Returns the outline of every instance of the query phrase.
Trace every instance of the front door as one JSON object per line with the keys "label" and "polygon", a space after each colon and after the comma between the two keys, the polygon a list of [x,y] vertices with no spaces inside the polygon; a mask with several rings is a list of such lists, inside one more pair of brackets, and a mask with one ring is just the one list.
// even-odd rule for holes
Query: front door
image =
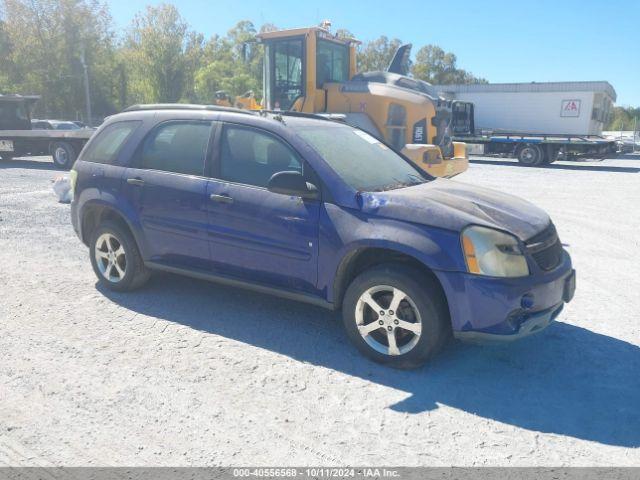
{"label": "front door", "polygon": [[208,227],[207,204],[207,179],[204,175],[205,161],[212,127],[211,122],[191,121],[174,121],[161,124],[153,130],[145,140],[133,166],[125,171],[123,184],[130,202],[136,211],[138,220],[144,233],[144,259],[182,268],[196,268],[206,270],[210,268],[209,247],[206,232]]}
{"label": "front door", "polygon": [[209,219],[209,235],[213,263],[218,272],[248,280],[298,291],[312,292],[316,289],[317,272],[319,200],[303,200],[299,197],[279,194],[268,191],[266,186],[272,175],[281,171],[304,171],[303,163],[298,155],[280,139],[270,133],[254,128],[226,124],[221,133],[218,160],[214,166],[214,176],[207,187]]}

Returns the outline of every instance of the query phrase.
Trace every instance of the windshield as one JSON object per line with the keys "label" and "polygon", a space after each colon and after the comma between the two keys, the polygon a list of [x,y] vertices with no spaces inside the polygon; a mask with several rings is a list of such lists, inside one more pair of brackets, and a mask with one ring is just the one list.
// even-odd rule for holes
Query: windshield
{"label": "windshield", "polygon": [[426,182],[428,178],[402,157],[374,137],[365,132],[346,125],[339,125],[333,124],[320,127],[316,124],[312,126],[307,125],[294,127],[297,133],[324,158],[327,163],[336,171],[345,182],[358,191],[378,191],[404,187]]}

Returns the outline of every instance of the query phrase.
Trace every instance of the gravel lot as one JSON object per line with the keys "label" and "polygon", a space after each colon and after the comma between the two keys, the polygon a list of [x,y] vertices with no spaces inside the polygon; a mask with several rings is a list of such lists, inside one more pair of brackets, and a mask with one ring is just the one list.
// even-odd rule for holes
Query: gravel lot
{"label": "gravel lot", "polygon": [[640,465],[640,253],[640,156],[629,155],[600,162],[561,162],[548,168],[523,168],[508,160],[475,158],[458,180],[491,187],[531,200],[550,212],[578,270],[578,287],[574,301],[566,307],[558,322],[541,334],[512,345],[495,347],[454,344],[423,370],[404,372],[386,369],[364,359],[348,343],[335,315],[319,308],[166,274],[156,275],[145,289],[130,295],[98,290],[86,247],[76,238],[69,221],[69,205],[58,204],[50,180],[61,174],[48,162],[30,158],[0,164],[0,465],[172,465],[500,465],[541,466]]}

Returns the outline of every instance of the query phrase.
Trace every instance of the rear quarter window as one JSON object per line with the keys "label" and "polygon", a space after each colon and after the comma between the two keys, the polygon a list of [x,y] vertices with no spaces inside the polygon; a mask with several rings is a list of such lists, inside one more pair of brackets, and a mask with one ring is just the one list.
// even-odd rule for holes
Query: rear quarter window
{"label": "rear quarter window", "polygon": [[83,155],[82,160],[95,163],[110,164],[114,163],[120,150],[135,129],[140,125],[141,121],[125,121],[113,123],[109,125],[99,132],[97,137],[92,140],[87,147],[87,151]]}

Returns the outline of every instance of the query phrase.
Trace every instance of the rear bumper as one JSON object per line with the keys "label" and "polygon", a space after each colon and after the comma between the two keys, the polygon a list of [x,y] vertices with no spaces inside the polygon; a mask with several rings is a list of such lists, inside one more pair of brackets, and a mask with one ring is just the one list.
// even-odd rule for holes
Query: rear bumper
{"label": "rear bumper", "polygon": [[70,212],[71,222],[74,230],[79,239],[82,241],[82,234],[80,226],[78,202],[74,199],[71,203],[70,208]]}

